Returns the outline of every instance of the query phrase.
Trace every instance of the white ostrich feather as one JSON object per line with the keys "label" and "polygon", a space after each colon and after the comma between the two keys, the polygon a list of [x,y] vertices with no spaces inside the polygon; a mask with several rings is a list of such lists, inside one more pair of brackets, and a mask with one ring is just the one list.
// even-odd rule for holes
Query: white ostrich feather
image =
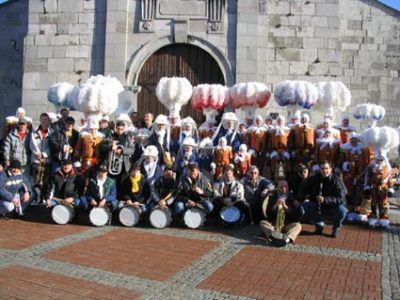
{"label": "white ostrich feather", "polygon": [[57,83],[51,86],[48,90],[47,97],[49,102],[55,105],[56,106],[64,106],[62,105],[68,106],[67,100],[69,94],[74,88],[75,87],[71,84],[66,82],[60,82],[62,83]]}

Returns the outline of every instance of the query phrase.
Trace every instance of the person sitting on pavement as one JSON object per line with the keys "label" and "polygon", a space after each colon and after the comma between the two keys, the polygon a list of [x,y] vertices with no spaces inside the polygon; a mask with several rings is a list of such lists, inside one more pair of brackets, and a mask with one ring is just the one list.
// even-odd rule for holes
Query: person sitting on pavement
{"label": "person sitting on pavement", "polygon": [[108,176],[108,170],[107,165],[103,164],[99,164],[96,176],[89,178],[86,191],[84,197],[82,197],[82,203],[85,209],[90,209],[94,207],[109,207],[113,213],[118,209],[117,192],[116,185],[114,180]]}
{"label": "person sitting on pavement", "polygon": [[262,202],[268,194],[270,192],[276,187],[273,182],[261,176],[258,167],[254,165],[251,165],[247,174],[241,181],[244,188],[244,196],[246,200],[250,205],[253,220],[256,224],[260,221],[262,217],[261,210],[261,204]]}
{"label": "person sitting on pavement", "polygon": [[[332,172],[332,164],[327,160],[320,162],[320,173],[312,176],[304,182],[300,188],[297,199],[303,202],[303,207],[305,211],[304,219],[313,223],[316,227],[315,234],[322,234],[324,227],[324,219],[331,218],[333,222],[332,234],[331,235],[334,239],[338,236],[342,223],[346,217],[347,212],[345,196],[346,196],[346,189],[340,177]],[[309,201],[304,200],[309,199]]]}
{"label": "person sitting on pavement", "polygon": [[47,183],[44,189],[43,196],[45,203],[46,207],[51,208],[59,204],[63,204],[72,205],[76,208],[81,207],[81,202],[80,197],[83,191],[84,181],[82,176],[77,174],[75,170],[71,159],[61,160],[61,169],[55,173]]}
{"label": "person sitting on pavement", "polygon": [[304,211],[301,205],[293,196],[289,191],[289,187],[287,181],[281,179],[278,183],[278,188],[271,196],[267,198],[263,204],[263,208],[265,209],[264,214],[266,216],[266,220],[262,220],[259,224],[268,241],[270,241],[277,246],[286,246],[290,241],[294,243],[302,228],[300,221],[304,213]]}
{"label": "person sitting on pavement", "polygon": [[6,218],[6,214],[11,213],[15,210],[16,216],[23,216],[24,211],[29,205],[31,201],[30,193],[31,195],[30,185],[28,181],[21,173],[21,162],[18,160],[12,160],[7,171],[3,171],[3,166],[0,167],[0,217]]}
{"label": "person sitting on pavement", "polygon": [[190,163],[188,166],[188,176],[182,179],[180,186],[177,197],[177,201],[175,205],[175,215],[182,215],[188,208],[192,208],[198,206],[205,210],[206,213],[211,213],[214,208],[212,201],[213,190],[209,180],[199,171],[199,167],[197,163]]}

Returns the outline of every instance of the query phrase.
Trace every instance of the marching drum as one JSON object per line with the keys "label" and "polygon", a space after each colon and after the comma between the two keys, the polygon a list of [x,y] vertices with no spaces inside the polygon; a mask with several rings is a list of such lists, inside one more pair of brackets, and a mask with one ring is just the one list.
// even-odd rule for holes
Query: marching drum
{"label": "marching drum", "polygon": [[224,222],[229,223],[235,223],[239,221],[241,216],[241,212],[240,209],[235,206],[225,206],[221,209],[220,213],[220,217]]}
{"label": "marching drum", "polygon": [[75,214],[75,211],[73,206],[63,204],[59,204],[54,207],[53,207],[51,215],[54,222],[60,225],[64,225],[71,221]]}
{"label": "marching drum", "polygon": [[111,221],[112,214],[109,208],[107,207],[94,207],[90,212],[89,216],[91,223],[95,226],[99,227],[103,226],[107,224]]}
{"label": "marching drum", "polygon": [[187,210],[186,211],[184,215],[184,221],[185,225],[189,228],[196,229],[203,225],[206,216],[205,212],[201,209],[197,207],[194,207]]}
{"label": "marching drum", "polygon": [[141,216],[141,209],[133,206],[125,206],[123,207],[122,207],[119,213],[119,219],[122,225],[129,227],[135,226],[139,221]]}
{"label": "marching drum", "polygon": [[151,225],[155,228],[162,229],[168,227],[172,221],[172,215],[170,209],[167,207],[155,207],[151,212],[149,218]]}

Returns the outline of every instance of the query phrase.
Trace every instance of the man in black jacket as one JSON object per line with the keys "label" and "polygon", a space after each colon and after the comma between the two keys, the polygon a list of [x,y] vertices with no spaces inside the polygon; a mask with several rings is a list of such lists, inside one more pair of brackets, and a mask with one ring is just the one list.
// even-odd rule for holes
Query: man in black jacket
{"label": "man in black jacket", "polygon": [[298,194],[299,200],[303,202],[303,207],[305,211],[305,219],[315,224],[317,234],[322,234],[324,226],[324,219],[331,218],[333,222],[332,237],[336,238],[342,225],[342,223],[346,216],[347,212],[345,200],[346,189],[341,179],[332,172],[332,164],[328,161],[322,161],[320,164],[320,173],[311,177],[302,184]]}
{"label": "man in black jacket", "polygon": [[211,197],[213,196],[213,192],[212,187],[207,177],[204,176],[200,173],[199,168],[197,163],[190,163],[188,166],[188,176],[183,179],[181,183],[179,191],[177,197],[177,202],[175,205],[175,214],[178,215],[183,214],[187,208],[192,208],[199,204],[203,207],[208,214],[213,210],[214,206]]}
{"label": "man in black jacket", "polygon": [[65,128],[53,131],[49,138],[49,144],[53,166],[52,167],[52,174],[59,170],[61,164],[61,160],[66,160],[72,159],[72,155],[79,137],[79,132],[74,129],[75,121],[73,117],[66,117],[65,122]]}
{"label": "man in black jacket", "polygon": [[[61,169],[55,173],[45,188],[43,197],[45,200],[46,206],[49,208],[53,207],[63,202],[64,203],[78,207],[81,205],[80,197],[83,191],[84,185],[84,181],[81,176],[76,174],[71,160],[69,159],[61,161]],[[52,192],[53,192],[53,196],[51,197]]]}

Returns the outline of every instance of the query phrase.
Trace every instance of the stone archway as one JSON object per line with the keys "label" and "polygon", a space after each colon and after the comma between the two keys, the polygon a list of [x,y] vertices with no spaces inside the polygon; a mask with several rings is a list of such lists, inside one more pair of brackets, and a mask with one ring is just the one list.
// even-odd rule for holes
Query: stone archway
{"label": "stone archway", "polygon": [[[138,82],[140,73],[144,65],[150,57],[160,49],[166,46],[172,45],[176,45],[172,36],[166,36],[151,41],[142,46],[139,50],[132,55],[127,64],[126,79],[127,86],[128,86],[136,93],[140,88]],[[215,62],[219,67],[223,77],[223,84],[230,86],[235,83],[235,77],[234,72],[229,62],[221,52],[212,44],[200,37],[189,35],[188,38],[188,42],[182,45],[189,45],[198,47],[208,53],[215,61]],[[139,109],[137,100],[134,104],[135,111]],[[138,99],[141,92],[138,92]]]}
{"label": "stone archway", "polygon": [[[214,58],[201,48],[188,44],[172,44],[161,48],[154,53],[146,60],[141,69],[138,76],[137,83],[141,88],[140,92],[137,96],[137,110],[140,116],[147,111],[152,112],[156,115],[161,113],[168,114],[167,110],[157,99],[155,93],[155,89],[158,82],[162,77],[170,77],[174,76],[181,77],[185,77],[190,81],[193,86],[202,83],[214,83],[225,84],[224,76],[222,72]],[[190,105],[187,105],[182,108],[181,116],[184,117],[189,115],[199,121],[202,119],[202,114],[192,109]]]}

